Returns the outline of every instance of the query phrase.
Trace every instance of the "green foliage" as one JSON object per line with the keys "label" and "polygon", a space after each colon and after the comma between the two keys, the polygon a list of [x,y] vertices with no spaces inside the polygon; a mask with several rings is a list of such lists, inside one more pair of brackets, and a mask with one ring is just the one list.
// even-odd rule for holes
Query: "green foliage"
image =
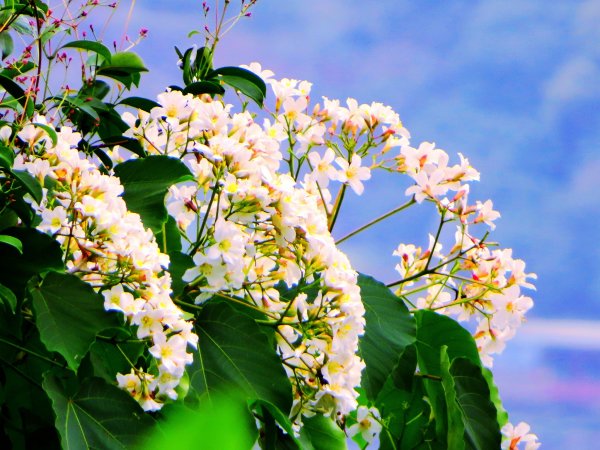
{"label": "green foliage", "polygon": [[201,94],[222,95],[225,93],[225,89],[216,81],[199,81],[188,84],[185,89],[181,93],[186,94],[200,95]]}
{"label": "green foliage", "polygon": [[183,292],[187,284],[182,278],[186,270],[194,266],[193,258],[188,255],[179,251],[174,251],[169,253],[170,263],[170,272],[172,279],[173,296],[180,296]]}
{"label": "green foliage", "polygon": [[[163,223],[160,231],[156,235],[156,240],[163,252],[166,253],[181,252],[182,248],[182,237],[178,226],[175,220],[172,216],[168,216],[167,221]],[[171,270],[173,267],[171,264]]]}
{"label": "green foliage", "polygon": [[118,104],[124,105],[143,110],[149,113],[152,108],[160,106],[159,104],[152,100],[140,97],[134,97],[128,97],[121,100]]}
{"label": "green foliage", "polygon": [[138,88],[140,80],[140,73],[148,71],[139,55],[133,52],[125,51],[112,54],[112,56],[109,60],[105,59],[103,63],[97,69],[97,75],[110,78],[120,82],[129,90],[134,84]]}
{"label": "green foliage", "polygon": [[181,66],[183,74],[183,80],[186,86],[206,78],[208,73],[212,68],[212,62],[213,54],[211,49],[207,47],[202,47],[196,51],[195,48],[189,48],[182,54],[180,50],[175,46],[175,50],[181,61]]}
{"label": "green foliage", "polygon": [[233,391],[225,395],[216,395],[211,402],[204,402],[196,409],[189,408],[179,404],[166,406],[161,412],[160,425],[144,441],[140,448],[146,450],[162,450],[167,448],[209,450],[215,449],[224,450],[236,450],[251,449],[256,439],[256,431],[253,420],[243,395]]}
{"label": "green foliage", "polygon": [[448,421],[448,449],[467,449],[482,450],[500,447],[501,436],[496,417],[496,408],[490,400],[490,392],[480,367],[466,358],[455,358],[451,364],[444,346],[441,353],[442,382],[446,398]]}
{"label": "green foliage", "polygon": [[0,284],[0,299],[3,303],[5,308],[4,311],[8,311],[13,314],[15,313],[18,301],[16,295],[9,289],[7,287]]}
{"label": "green foliage", "polygon": [[26,103],[29,101],[23,89],[15,82],[10,78],[4,75],[0,74],[0,86],[10,95],[15,99],[24,107],[26,107]]}
{"label": "green foliage", "polygon": [[14,160],[14,152],[10,149],[4,145],[0,144],[0,168],[5,169],[9,169],[12,167]]}
{"label": "green foliage", "polygon": [[0,32],[0,56],[2,60],[3,60],[12,54],[14,47],[13,39],[8,32]]}
{"label": "green foliage", "polygon": [[3,230],[3,234],[14,237],[22,243],[22,253],[11,247],[4,248],[0,260],[0,283],[12,290],[17,296],[21,296],[27,283],[32,276],[51,270],[63,270],[62,252],[58,243],[53,239],[35,229],[23,228],[10,228]]}
{"label": "green foliage", "polygon": [[488,384],[488,387],[490,391],[490,399],[494,404],[497,411],[497,421],[500,428],[508,423],[508,413],[504,408],[501,400],[497,386],[495,384],[492,372],[488,368],[483,368],[482,372],[485,379]]}
{"label": "green foliage", "polygon": [[212,70],[212,51],[207,46],[195,51],[194,47],[188,49],[183,53],[176,47],[175,49],[181,60],[181,65],[185,87],[182,91],[186,94],[201,95],[199,94],[221,95],[225,93],[222,83],[231,87],[254,101],[258,106],[262,107],[266,96],[266,83],[258,76],[249,70],[239,67],[223,67]]}
{"label": "green foliage", "polygon": [[316,416],[304,419],[304,425],[301,434],[300,439],[302,443],[302,448],[309,450],[342,450],[347,449],[345,435],[341,429],[329,418],[322,415],[314,415]]}
{"label": "green foliage", "polygon": [[92,287],[74,275],[50,272],[40,284],[30,283],[29,290],[32,300],[41,339],[48,350],[60,353],[65,359],[69,368],[76,371],[99,332],[107,328],[118,325],[114,315],[108,315],[104,310],[102,297],[94,291]]}
{"label": "green foliage", "polygon": [[241,391],[250,399],[260,399],[270,402],[282,411],[289,411],[291,407],[291,387],[288,379],[270,341],[254,320],[227,304],[210,300],[196,319],[196,329],[199,339],[197,354],[189,371],[192,386],[199,395],[210,397],[215,393],[233,386]]}
{"label": "green foliage", "polygon": [[110,64],[112,59],[110,50],[105,46],[99,42],[95,41],[85,40],[75,40],[77,41],[72,41],[64,45],[56,51],[66,48],[74,48],[88,51],[93,52],[97,54],[102,57],[102,60]]}
{"label": "green foliage", "polygon": [[382,389],[376,402],[385,424],[384,429],[380,436],[381,449],[405,448],[410,449],[419,448],[427,440],[427,432],[430,425],[430,408],[428,403],[425,399],[426,394],[424,390],[423,380],[415,375],[417,360],[415,345],[411,345],[405,349],[398,364]]}
{"label": "green foliage", "polygon": [[290,420],[287,414],[281,411],[278,407],[267,401],[258,398],[251,403],[251,410],[256,411],[256,415],[261,418],[262,426],[262,430],[259,441],[263,449],[267,450],[279,448],[298,449],[303,448],[303,442],[301,442],[300,437],[296,437]]}
{"label": "green foliage", "polygon": [[52,402],[52,408],[56,417],[56,427],[60,435],[61,442],[63,449],[85,449],[89,448],[110,450],[115,449],[125,450],[133,448],[153,428],[153,421],[128,394],[98,378],[87,379],[80,384],[73,374],[62,377],[49,374],[44,377],[43,387]]}
{"label": "green foliage", "polygon": [[[103,378],[107,383],[114,384],[115,373],[129,373],[131,369],[131,362],[137,362],[143,354],[146,347],[144,343],[126,340],[128,337],[124,331],[119,330],[124,336],[123,342],[100,339],[93,342],[86,359],[83,360],[79,370],[80,373],[84,371],[95,377]],[[107,334],[111,330],[106,330],[102,333]]]}
{"label": "green foliage", "polygon": [[0,235],[0,248],[2,248],[2,245],[7,245],[12,247],[18,251],[22,256],[23,253],[23,248],[22,244],[20,240],[12,236],[2,235]]}
{"label": "green foliage", "polygon": [[15,177],[18,182],[33,199],[38,203],[40,203],[42,199],[42,188],[37,180],[32,175],[24,171],[16,170],[11,173]]}
{"label": "green foliage", "polygon": [[209,73],[209,78],[218,78],[224,83],[232,87],[243,94],[247,96],[262,107],[266,94],[266,85],[263,80],[251,71],[237,67],[222,67]]}
{"label": "green foliage", "polygon": [[164,201],[168,188],[174,184],[193,179],[192,175],[185,165],[178,159],[160,155],[154,155],[138,160],[130,160],[115,167],[115,173],[120,179],[125,189],[123,197],[129,210],[140,215],[144,224],[155,232],[161,231],[163,224],[167,222],[168,216]]}
{"label": "green foliage", "polygon": [[424,309],[415,313],[415,317],[417,324],[417,340],[418,362],[420,370],[427,375],[441,376],[441,365],[440,360],[441,350],[445,345],[448,356],[451,360],[457,357],[467,358],[477,365],[481,365],[479,355],[474,341],[470,333],[454,320],[448,317]]}
{"label": "green foliage", "polygon": [[406,347],[415,341],[415,321],[402,301],[397,297],[383,284],[370,277],[360,275],[359,282],[363,303],[365,307],[365,317],[366,325],[364,337],[360,341],[360,353],[365,362],[366,366],[362,376],[362,385],[369,399],[374,401],[383,387],[389,375],[398,364]]}

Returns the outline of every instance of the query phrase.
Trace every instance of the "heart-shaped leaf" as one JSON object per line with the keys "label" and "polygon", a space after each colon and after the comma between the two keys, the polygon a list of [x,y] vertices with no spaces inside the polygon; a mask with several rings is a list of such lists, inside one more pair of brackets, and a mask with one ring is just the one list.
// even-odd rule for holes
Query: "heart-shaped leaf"
{"label": "heart-shaped leaf", "polygon": [[91,286],[74,275],[50,272],[44,279],[41,284],[30,283],[29,287],[41,340],[48,349],[60,353],[65,359],[71,369],[76,370],[100,331],[113,326],[117,326],[116,316],[106,312],[103,307],[103,299]]}

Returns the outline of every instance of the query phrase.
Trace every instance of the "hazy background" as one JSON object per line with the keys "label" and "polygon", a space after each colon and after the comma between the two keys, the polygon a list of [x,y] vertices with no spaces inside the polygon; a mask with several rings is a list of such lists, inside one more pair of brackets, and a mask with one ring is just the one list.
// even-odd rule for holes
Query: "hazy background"
{"label": "hazy background", "polygon": [[[600,9],[600,1],[494,0],[484,1],[332,0],[259,0],[251,19],[242,21],[220,44],[215,65],[239,65],[257,60],[280,76],[314,81],[312,99],[356,97],[360,102],[382,101],[398,111],[416,146],[422,140],[433,141],[452,155],[462,152],[481,173],[481,182],[473,185],[471,200],[491,198],[502,216],[492,238],[513,249],[515,256],[526,260],[530,271],[538,273],[537,292],[531,293],[536,303],[527,323],[496,362],[495,370],[501,394],[514,422],[528,421],[547,449],[596,449],[600,440],[600,324],[600,200]],[[143,78],[143,94],[152,97],[168,85],[182,83],[172,45],[184,48],[203,42],[185,37],[190,30],[203,28],[200,0],[139,0],[127,32],[134,37],[143,26],[150,34],[137,48],[152,71]],[[388,281],[394,280],[392,250],[401,242],[425,245],[436,224],[425,206],[342,245],[360,271],[376,274]],[[405,184],[398,185],[395,177],[366,183],[366,198],[346,204],[339,235],[405,201]],[[122,12],[112,21],[115,28],[122,25],[128,1],[123,3]]]}

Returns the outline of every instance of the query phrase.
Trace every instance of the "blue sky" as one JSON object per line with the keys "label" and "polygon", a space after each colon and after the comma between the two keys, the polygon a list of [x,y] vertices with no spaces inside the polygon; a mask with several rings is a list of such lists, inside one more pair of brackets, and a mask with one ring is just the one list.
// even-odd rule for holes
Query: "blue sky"
{"label": "blue sky", "polygon": [[[544,448],[587,448],[600,438],[596,422],[600,414],[599,347],[589,348],[586,343],[600,340],[595,322],[563,321],[558,325],[552,319],[600,320],[600,174],[600,1],[494,0],[481,1],[383,0],[368,2],[361,0],[259,0],[251,19],[243,21],[220,43],[216,65],[237,65],[257,60],[280,76],[314,81],[313,99],[355,97],[361,102],[382,101],[397,110],[413,137],[412,142],[433,141],[451,154],[464,153],[481,173],[481,182],[473,186],[471,198],[491,199],[503,215],[492,237],[528,263],[528,269],[539,275],[530,332],[526,326],[497,361],[498,381],[514,420],[529,420],[545,442]],[[167,85],[181,82],[172,45],[186,48],[197,42],[186,37],[187,32],[203,27],[199,0],[147,0],[138,2],[129,31],[134,36],[142,26],[150,29],[149,37],[137,48],[152,71],[145,79],[143,94],[152,97]],[[398,223],[382,226],[343,247],[359,270],[394,280],[392,250],[401,242],[424,245],[434,227],[433,216],[422,207],[399,219]],[[347,231],[404,201],[404,186],[388,178],[366,184],[368,199],[352,200],[343,212],[343,224]],[[569,337],[564,345],[557,345],[556,328]]]}

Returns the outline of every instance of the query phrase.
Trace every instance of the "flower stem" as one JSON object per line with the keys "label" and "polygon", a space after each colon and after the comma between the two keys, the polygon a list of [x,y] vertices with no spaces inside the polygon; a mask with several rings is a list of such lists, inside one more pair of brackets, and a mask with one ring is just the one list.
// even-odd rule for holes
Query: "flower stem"
{"label": "flower stem", "polygon": [[330,233],[334,226],[339,213],[343,199],[347,186],[346,184],[343,184],[338,192],[333,208],[331,215],[329,218],[329,226],[328,226]]}
{"label": "flower stem", "polygon": [[388,212],[383,215],[376,218],[366,224],[344,236],[336,241],[336,245],[339,244],[361,232],[395,214],[411,206],[416,203],[414,196],[412,199],[400,206]]}

